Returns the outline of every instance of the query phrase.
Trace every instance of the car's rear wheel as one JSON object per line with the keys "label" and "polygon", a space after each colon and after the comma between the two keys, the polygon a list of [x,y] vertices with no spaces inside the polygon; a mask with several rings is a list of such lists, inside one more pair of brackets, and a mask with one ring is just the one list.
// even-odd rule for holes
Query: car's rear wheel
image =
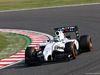
{"label": "car's rear wheel", "polygon": [[92,44],[91,37],[87,35],[84,35],[80,37],[80,49],[87,52],[88,50],[88,52],[91,51],[92,47]]}
{"label": "car's rear wheel", "polygon": [[74,59],[78,58],[77,57],[77,50],[76,46],[74,42],[69,42],[65,44],[65,50],[64,48],[65,52],[66,53],[71,54]]}

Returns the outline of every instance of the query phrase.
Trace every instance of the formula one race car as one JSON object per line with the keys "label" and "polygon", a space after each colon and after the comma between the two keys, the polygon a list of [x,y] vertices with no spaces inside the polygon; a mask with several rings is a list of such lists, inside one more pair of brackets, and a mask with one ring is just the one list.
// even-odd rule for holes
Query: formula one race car
{"label": "formula one race car", "polygon": [[[76,26],[70,26],[66,27],[62,27],[53,29],[55,30],[55,35],[56,35],[53,40],[49,40],[45,41],[42,45],[40,43],[39,48],[41,50],[36,50],[35,47],[27,47],[26,51],[25,52],[25,63],[28,64],[33,64],[43,61],[41,62],[48,61],[53,61],[63,59],[63,60],[70,59],[76,59],[78,54],[80,54],[82,52],[87,52],[91,51],[92,47],[91,37],[87,35],[85,35],[79,36],[79,34],[78,27]],[[65,36],[64,33],[66,33],[66,34],[70,32],[75,32],[76,38],[77,39],[71,39],[71,37],[69,36]]]}

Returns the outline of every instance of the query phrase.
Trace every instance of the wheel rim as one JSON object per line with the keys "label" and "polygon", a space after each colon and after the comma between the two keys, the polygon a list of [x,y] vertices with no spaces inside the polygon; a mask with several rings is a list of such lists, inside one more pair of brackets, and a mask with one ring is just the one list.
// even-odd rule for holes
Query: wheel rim
{"label": "wheel rim", "polygon": [[90,35],[89,37],[89,49],[91,52],[92,46]]}
{"label": "wheel rim", "polygon": [[73,43],[73,57],[76,58],[77,58],[76,50],[75,43]]}
{"label": "wheel rim", "polygon": [[34,48],[32,52],[36,51],[35,50],[35,48]]}
{"label": "wheel rim", "polygon": [[37,56],[36,52],[36,49],[34,48],[32,52],[32,57],[36,57]]}

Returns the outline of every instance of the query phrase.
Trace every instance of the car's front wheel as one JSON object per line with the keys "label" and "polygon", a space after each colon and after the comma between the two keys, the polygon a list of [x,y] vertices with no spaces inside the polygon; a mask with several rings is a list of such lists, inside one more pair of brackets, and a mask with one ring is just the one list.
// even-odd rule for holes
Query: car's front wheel
{"label": "car's front wheel", "polygon": [[37,57],[36,49],[33,47],[27,47],[26,51],[25,52],[25,64],[30,64],[33,57]]}

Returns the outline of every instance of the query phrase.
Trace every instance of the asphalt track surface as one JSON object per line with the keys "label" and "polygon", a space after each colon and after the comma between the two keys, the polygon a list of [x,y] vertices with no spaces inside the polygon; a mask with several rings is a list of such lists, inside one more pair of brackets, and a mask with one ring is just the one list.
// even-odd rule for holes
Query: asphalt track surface
{"label": "asphalt track surface", "polygon": [[0,70],[0,75],[88,75],[90,74],[95,75],[100,74],[100,38],[100,5],[87,5],[85,6],[67,7],[53,8],[45,9],[41,9],[35,10],[35,9],[27,11],[28,10],[24,11],[6,12],[0,12],[0,28],[11,29],[21,29],[37,31],[47,33],[53,35],[54,35],[54,31],[53,28],[58,27],[70,25],[77,25],[79,28],[80,35],[87,34],[91,36],[92,37],[93,47],[92,51],[90,52],[80,54],[77,58],[77,59],[69,61],[56,63],[45,63],[41,65],[37,66],[26,66],[24,63],[24,61],[20,63],[9,67],[4,69]]}

